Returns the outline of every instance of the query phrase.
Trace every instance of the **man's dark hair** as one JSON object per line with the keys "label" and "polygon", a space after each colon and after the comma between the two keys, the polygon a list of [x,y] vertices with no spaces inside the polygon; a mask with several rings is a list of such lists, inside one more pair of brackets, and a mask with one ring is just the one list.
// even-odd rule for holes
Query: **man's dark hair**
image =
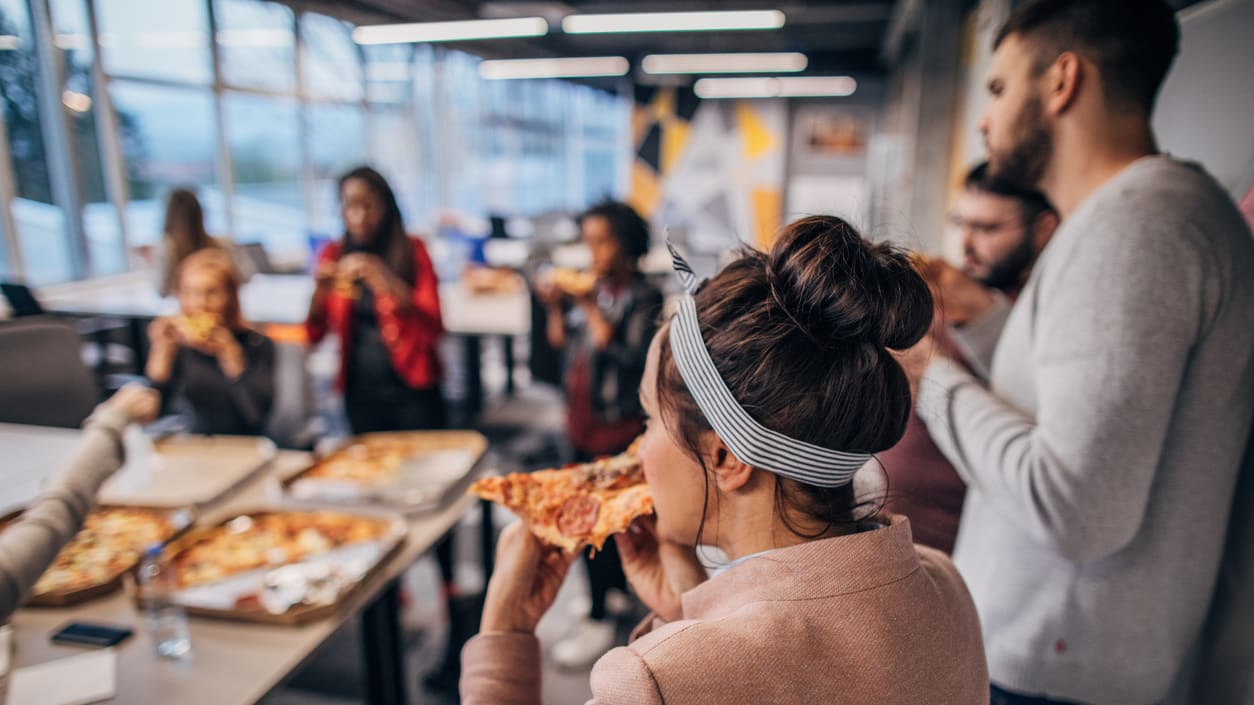
{"label": "man's dark hair", "polygon": [[1037,190],[1023,187],[1014,182],[991,173],[987,161],[974,166],[967,174],[964,181],[964,188],[1014,199],[1020,204],[1022,220],[1025,227],[1031,227],[1039,216],[1048,212],[1056,212],[1052,205],[1043,193]]}
{"label": "man's dark hair", "polygon": [[602,217],[608,222],[610,232],[617,241],[624,256],[632,262],[648,253],[650,246],[650,237],[648,223],[629,205],[620,201],[606,200],[593,206],[578,217],[580,225],[587,217]]}
{"label": "man's dark hair", "polygon": [[1096,64],[1101,77],[1107,103],[1113,107],[1134,108],[1150,114],[1164,78],[1178,51],[1180,34],[1173,10],[1163,0],[1029,0],[1016,10],[999,31],[994,43],[994,50],[1009,36],[1018,35],[1030,42],[1035,53],[1034,71],[1038,76],[1063,52],[1074,51]]}

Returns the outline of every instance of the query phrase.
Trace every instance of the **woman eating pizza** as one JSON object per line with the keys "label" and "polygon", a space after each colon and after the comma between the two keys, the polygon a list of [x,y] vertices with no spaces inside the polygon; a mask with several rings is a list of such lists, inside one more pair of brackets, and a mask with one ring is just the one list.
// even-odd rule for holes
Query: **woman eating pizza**
{"label": "woman eating pizza", "polygon": [[[912,404],[907,378],[893,353],[921,341],[931,321],[932,301],[927,285],[901,250],[867,242],[844,220],[813,216],[785,227],[769,253],[746,252],[701,286],[676,252],[676,270],[688,291],[649,349],[639,397],[650,420],[638,452],[656,512],[615,537],[630,584],[653,613],[637,629],[630,644],[607,652],[592,671],[593,703],[847,702],[960,704],[988,703],[988,680],[978,618],[963,581],[944,554],[912,543],[907,519],[880,513],[882,503],[855,495],[853,474],[902,436]],[[574,556],[543,544],[519,521],[502,532],[494,574],[488,588],[480,633],[463,649],[463,703],[540,703],[540,661],[535,626],[552,603]],[[729,560],[708,577],[695,548],[704,544],[719,547]]]}
{"label": "woman eating pizza", "polygon": [[227,251],[210,247],[188,256],[179,268],[175,286],[181,313],[174,317],[156,319],[149,327],[150,350],[145,373],[167,402],[168,406],[189,415],[191,432],[203,434],[258,435],[263,434],[275,396],[275,343],[243,321],[239,299],[240,277]]}

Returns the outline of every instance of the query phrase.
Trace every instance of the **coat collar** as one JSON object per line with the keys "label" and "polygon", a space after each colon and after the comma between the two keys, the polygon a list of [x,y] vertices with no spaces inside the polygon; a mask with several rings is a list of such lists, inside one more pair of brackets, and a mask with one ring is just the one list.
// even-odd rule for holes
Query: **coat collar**
{"label": "coat collar", "polygon": [[682,596],[683,619],[720,619],[751,602],[775,600],[798,600],[832,596],[867,590],[897,581],[919,569],[920,565],[913,543],[908,520],[902,516],[893,516],[888,524],[881,528],[774,550],[740,564],[692,589]]}

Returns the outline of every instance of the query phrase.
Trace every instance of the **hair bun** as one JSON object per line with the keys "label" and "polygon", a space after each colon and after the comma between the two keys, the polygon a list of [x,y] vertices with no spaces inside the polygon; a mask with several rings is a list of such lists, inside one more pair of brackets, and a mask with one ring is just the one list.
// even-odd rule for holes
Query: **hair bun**
{"label": "hair bun", "polygon": [[779,234],[765,261],[767,276],[775,302],[804,334],[825,346],[865,342],[881,348],[906,349],[921,339],[931,324],[933,305],[930,290],[905,251],[888,244],[867,242],[848,222],[833,216],[813,216],[792,223]]}

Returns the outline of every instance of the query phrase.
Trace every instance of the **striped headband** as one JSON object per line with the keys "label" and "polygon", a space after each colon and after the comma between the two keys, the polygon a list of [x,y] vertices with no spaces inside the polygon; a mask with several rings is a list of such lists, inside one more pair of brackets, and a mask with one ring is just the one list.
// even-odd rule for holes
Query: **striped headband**
{"label": "striped headband", "polygon": [[872,458],[871,454],[836,451],[793,438],[762,426],[738,403],[717,370],[701,335],[694,299],[699,284],[691,267],[668,240],[674,268],[686,292],[681,298],[671,323],[670,342],[677,367],[689,392],[723,443],[742,462],[806,484],[823,487],[838,487],[848,484],[858,470]]}

